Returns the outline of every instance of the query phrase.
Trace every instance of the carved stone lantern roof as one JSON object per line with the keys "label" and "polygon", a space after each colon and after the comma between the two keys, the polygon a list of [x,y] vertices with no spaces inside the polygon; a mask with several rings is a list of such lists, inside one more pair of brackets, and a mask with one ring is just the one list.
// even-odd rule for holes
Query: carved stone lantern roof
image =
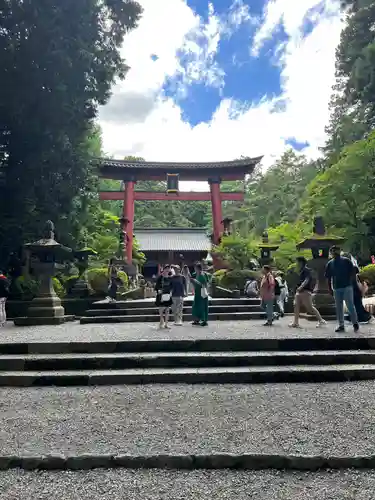
{"label": "carved stone lantern roof", "polygon": [[306,238],[296,245],[297,250],[305,249],[318,250],[324,250],[328,249],[336,244],[344,243],[345,239],[341,237],[326,234],[323,218],[319,216],[314,218],[313,234],[307,238]]}
{"label": "carved stone lantern roof", "polygon": [[52,221],[47,221],[45,228],[45,236],[38,240],[32,243],[25,244],[25,247],[32,253],[37,256],[48,255],[58,258],[62,260],[66,259],[72,252],[71,248],[66,247],[59,243],[55,240],[54,229],[54,225]]}

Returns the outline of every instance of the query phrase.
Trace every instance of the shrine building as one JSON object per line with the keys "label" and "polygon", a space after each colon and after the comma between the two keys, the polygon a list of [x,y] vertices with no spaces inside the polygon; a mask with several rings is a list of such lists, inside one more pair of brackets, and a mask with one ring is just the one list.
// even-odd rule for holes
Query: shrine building
{"label": "shrine building", "polygon": [[[222,201],[235,201],[239,202],[244,200],[244,190],[236,192],[221,192],[220,187],[222,181],[235,181],[244,180],[246,175],[250,175],[263,157],[256,157],[223,162],[187,163],[139,161],[127,160],[100,159],[99,173],[102,178],[113,179],[122,181],[124,185],[124,191],[101,191],[100,200],[123,200],[123,213],[124,229],[126,233],[125,260],[130,264],[132,260],[133,238],[135,233],[134,228],[134,203],[138,200],[152,200],[207,201],[211,201],[213,229],[212,244],[218,244],[224,230],[224,221],[222,211]],[[175,259],[176,253],[206,252],[210,249],[202,249],[208,242],[203,243],[203,237],[201,233],[189,233],[189,229],[181,230],[170,230],[170,246],[163,249],[153,248],[149,239],[158,239],[157,232],[162,230],[141,230],[149,231],[147,240],[146,233],[136,232],[137,239],[145,241],[143,251],[148,252],[151,259],[157,258],[155,252],[159,252],[158,257],[162,258],[160,252],[170,252],[168,262],[171,262],[170,258]],[[167,192],[148,192],[136,190],[136,182],[145,180],[152,181],[167,181]],[[209,192],[180,192],[179,187],[179,181],[207,181],[210,187]],[[195,238],[200,242],[197,246],[190,249],[183,247],[183,242],[188,240],[189,234],[190,241]],[[171,237],[174,231],[175,236]],[[180,244],[181,248],[176,249]]]}
{"label": "shrine building", "polygon": [[177,264],[181,266],[186,265],[192,270],[196,262],[205,260],[211,250],[212,244],[206,229],[202,228],[135,228],[134,233],[141,251],[145,254],[147,260],[142,269],[141,272],[146,278],[150,278],[154,275],[158,274],[161,266],[165,264]]}

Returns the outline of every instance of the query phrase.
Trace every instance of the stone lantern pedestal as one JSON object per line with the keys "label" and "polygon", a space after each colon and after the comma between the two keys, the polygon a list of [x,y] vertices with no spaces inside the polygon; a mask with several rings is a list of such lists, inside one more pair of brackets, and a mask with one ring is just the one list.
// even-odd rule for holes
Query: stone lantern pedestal
{"label": "stone lantern pedestal", "polygon": [[[329,291],[327,279],[325,277],[325,269],[329,259],[329,250],[332,246],[341,244],[345,241],[343,238],[330,236],[326,235],[323,219],[317,216],[314,220],[314,232],[312,236],[304,240],[297,245],[297,250],[306,249],[312,250],[312,259],[306,263],[315,273],[317,283],[314,295],[314,303],[317,308],[324,319],[333,321],[336,317],[336,311],[334,299]],[[315,321],[316,317],[306,314],[305,317],[309,320]]]}
{"label": "stone lantern pedestal", "polygon": [[29,251],[31,255],[37,258],[32,268],[40,281],[40,285],[37,296],[33,299],[27,311],[27,316],[14,319],[15,326],[46,325],[56,325],[72,319],[72,316],[66,316],[60,298],[56,295],[53,285],[53,277],[58,269],[63,266],[56,261],[62,261],[69,256],[71,250],[56,242],[54,238],[54,226],[52,222],[48,220],[47,225],[47,237],[25,246]]}

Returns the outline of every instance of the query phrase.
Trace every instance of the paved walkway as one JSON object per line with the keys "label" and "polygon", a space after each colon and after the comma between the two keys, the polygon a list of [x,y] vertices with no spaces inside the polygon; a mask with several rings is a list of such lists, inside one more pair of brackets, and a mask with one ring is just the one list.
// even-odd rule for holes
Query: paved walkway
{"label": "paved walkway", "polygon": [[84,387],[0,388],[0,455],[22,455],[59,454],[67,455],[94,454],[174,454],[248,453],[347,456],[375,454],[375,385],[373,381],[359,382],[312,384],[206,385],[197,386],[179,385]]}
{"label": "paved walkway", "polygon": [[[58,326],[15,327],[10,321],[0,332],[0,343],[41,342],[82,342],[107,341],[173,339],[228,338],[290,338],[303,336],[308,338],[353,336],[352,326],[348,325],[346,334],[334,334],[335,323],[330,323],[324,328],[316,329],[315,324],[305,320],[301,321],[302,330],[289,329],[290,318],[284,318],[275,323],[273,327],[263,327],[263,321],[215,321],[210,323],[208,327],[195,327],[188,323],[180,327],[172,326],[171,330],[158,330],[157,323],[145,323],[97,324],[81,325],[77,322],[71,322]],[[375,325],[363,325],[358,336],[368,336],[375,337]]]}
{"label": "paved walkway", "polygon": [[0,500],[112,500],[250,500],[373,500],[375,488],[375,473],[371,471],[348,471],[313,473],[287,473],[280,471],[205,471],[183,472],[149,470],[145,471],[103,470],[96,471],[39,473],[33,473],[21,471],[9,471],[0,473]]}

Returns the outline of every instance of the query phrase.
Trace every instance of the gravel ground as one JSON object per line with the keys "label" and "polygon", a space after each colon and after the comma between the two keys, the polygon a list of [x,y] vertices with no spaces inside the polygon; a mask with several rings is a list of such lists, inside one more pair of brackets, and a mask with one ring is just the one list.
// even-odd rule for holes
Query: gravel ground
{"label": "gravel ground", "polygon": [[[57,326],[16,327],[9,321],[6,327],[0,330],[0,343],[27,342],[96,341],[109,341],[157,339],[184,339],[207,338],[277,338],[302,336],[307,337],[331,337],[347,335],[353,336],[352,328],[348,326],[346,334],[334,334],[335,322],[330,323],[326,328],[316,329],[314,323],[302,320],[301,323],[302,329],[298,331],[289,328],[290,318],[286,317],[279,321],[271,328],[264,327],[262,321],[219,321],[211,322],[207,328],[192,327],[188,322],[182,327],[172,327],[171,331],[157,330],[157,323],[94,324],[81,325],[77,322],[71,322]],[[360,335],[365,336],[375,336],[375,325],[362,325]]]}
{"label": "gravel ground", "polygon": [[315,473],[296,473],[251,471],[247,472],[223,471],[170,472],[162,471],[128,471],[118,470],[112,471],[99,470],[87,472],[32,473],[14,471],[0,472],[0,500],[28,500],[32,498],[40,500],[120,500],[177,500],[193,499],[198,500],[224,500],[228,499],[245,500],[251,499],[268,500],[373,500],[375,488],[375,473],[371,472],[348,471]]}
{"label": "gravel ground", "polygon": [[43,387],[22,389],[16,388],[4,388],[0,390],[0,455],[23,454],[29,455],[54,453],[73,454],[93,453],[110,454],[216,453],[262,453],[354,455],[375,453],[375,382],[314,384],[220,385],[201,386],[171,385],[64,388]]}

